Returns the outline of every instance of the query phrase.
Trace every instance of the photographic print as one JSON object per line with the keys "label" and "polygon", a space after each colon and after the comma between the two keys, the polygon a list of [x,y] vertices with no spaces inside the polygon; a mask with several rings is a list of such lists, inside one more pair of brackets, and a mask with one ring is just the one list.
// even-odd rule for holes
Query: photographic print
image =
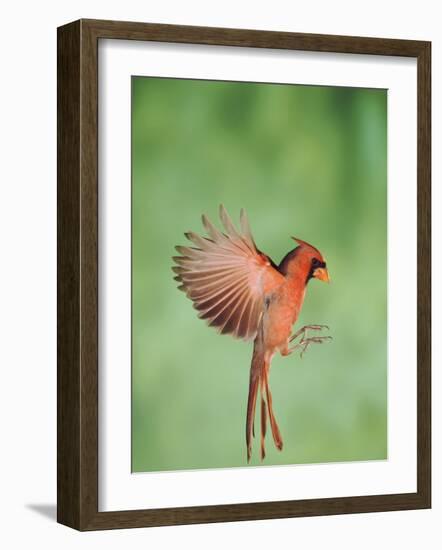
{"label": "photographic print", "polygon": [[133,76],[132,81],[132,472],[147,472],[379,460],[388,458],[387,439],[387,90],[378,89],[196,80]]}
{"label": "photographic print", "polygon": [[431,43],[427,41],[77,19],[57,29],[57,521],[82,531],[431,508]]}

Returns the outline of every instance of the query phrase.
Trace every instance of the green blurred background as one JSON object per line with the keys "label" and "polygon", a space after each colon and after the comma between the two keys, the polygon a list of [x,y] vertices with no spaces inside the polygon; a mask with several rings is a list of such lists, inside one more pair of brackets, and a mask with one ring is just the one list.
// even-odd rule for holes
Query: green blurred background
{"label": "green blurred background", "polygon": [[[241,206],[247,210],[257,245],[277,263],[294,245],[291,234],[319,247],[327,262],[333,283],[310,282],[298,327],[311,323],[329,324],[334,341],[326,345],[312,345],[302,359],[294,354],[286,358],[274,356],[270,378],[275,411],[284,439],[284,452],[277,452],[268,432],[265,465],[382,459],[387,458],[387,266],[386,262],[387,206],[387,95],[386,90],[166,79],[134,77],[132,81],[132,284],[132,468],[134,472],[246,466],[245,419],[252,344],[219,335],[198,318],[190,300],[177,289],[171,269],[175,245],[187,243],[183,233],[189,229],[202,233],[200,217],[204,212],[217,224],[218,205],[222,202],[237,223]],[[251,465],[259,465],[259,436],[255,441]]]}

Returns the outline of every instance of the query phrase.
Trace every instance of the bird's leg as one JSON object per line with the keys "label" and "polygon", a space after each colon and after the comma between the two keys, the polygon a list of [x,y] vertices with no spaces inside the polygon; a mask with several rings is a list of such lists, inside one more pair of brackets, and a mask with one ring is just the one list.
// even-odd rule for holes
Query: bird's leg
{"label": "bird's leg", "polygon": [[329,330],[329,327],[326,325],[322,325],[316,324],[314,325],[308,325],[304,326],[296,332],[290,337],[289,342],[293,341],[301,335],[303,340],[307,330],[320,330],[325,329]]}
{"label": "bird's leg", "polygon": [[306,337],[307,330],[314,330],[319,331],[323,329],[329,329],[328,325],[322,325],[316,324],[314,325],[306,325],[301,328],[291,336],[288,342],[292,342],[298,338],[301,337],[298,343],[293,346],[289,348],[288,345],[285,349],[281,351],[282,355],[288,355],[301,348],[301,358],[311,343],[322,343],[333,338],[330,336],[322,336]]}
{"label": "bird's leg", "polygon": [[323,343],[332,340],[332,336],[315,336],[317,337],[302,338],[299,343],[292,347],[288,349],[288,353],[292,353],[298,349],[302,348],[301,349],[300,357],[302,357],[310,344],[315,343]]}

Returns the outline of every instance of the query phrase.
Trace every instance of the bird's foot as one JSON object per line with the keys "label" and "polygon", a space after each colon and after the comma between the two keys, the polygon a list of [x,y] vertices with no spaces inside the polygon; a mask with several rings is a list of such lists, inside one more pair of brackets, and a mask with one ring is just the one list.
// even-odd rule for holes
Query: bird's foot
{"label": "bird's foot", "polygon": [[329,326],[325,325],[313,324],[315,325],[308,325],[304,326],[296,332],[290,337],[289,342],[293,341],[297,338],[302,335],[301,341],[302,340],[303,340],[306,334],[307,329],[308,330],[314,330],[318,331],[324,329],[329,330]]}
{"label": "bird's foot", "polygon": [[315,336],[317,337],[302,338],[300,342],[288,350],[290,354],[299,349],[301,349],[300,357],[302,358],[308,347],[313,343],[319,343],[321,344],[327,341],[331,341],[333,338],[330,336]]}

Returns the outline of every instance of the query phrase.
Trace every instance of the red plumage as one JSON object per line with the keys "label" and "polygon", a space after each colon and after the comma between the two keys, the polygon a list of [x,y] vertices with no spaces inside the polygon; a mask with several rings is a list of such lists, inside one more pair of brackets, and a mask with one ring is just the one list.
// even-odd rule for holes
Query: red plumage
{"label": "red plumage", "polygon": [[[308,282],[312,278],[329,281],[325,260],[315,247],[299,239],[295,239],[299,246],[288,253],[278,266],[256,247],[245,211],[240,212],[241,232],[237,231],[223,206],[220,206],[220,217],[226,232],[221,232],[203,215],[203,224],[209,236],[202,237],[190,231],[186,236],[196,247],[176,247],[181,255],[173,258],[177,265],[173,269],[180,287],[194,303],[200,317],[223,334],[229,334],[247,340],[254,339],[254,348],[250,373],[246,426],[247,460],[251,456],[253,428],[258,390],[261,396],[261,459],[265,456],[264,442],[266,433],[267,413],[275,445],[280,451],[283,445],[282,438],[274,416],[271,392],[269,386],[269,374],[272,358],[278,350],[284,357],[299,348],[302,354],[311,343],[320,343],[331,337],[327,336],[306,337],[306,329],[319,330],[324,327],[320,325],[311,325],[303,327],[292,336],[292,327],[296,322],[302,307]],[[289,348],[289,343],[299,337],[298,343]]]}

